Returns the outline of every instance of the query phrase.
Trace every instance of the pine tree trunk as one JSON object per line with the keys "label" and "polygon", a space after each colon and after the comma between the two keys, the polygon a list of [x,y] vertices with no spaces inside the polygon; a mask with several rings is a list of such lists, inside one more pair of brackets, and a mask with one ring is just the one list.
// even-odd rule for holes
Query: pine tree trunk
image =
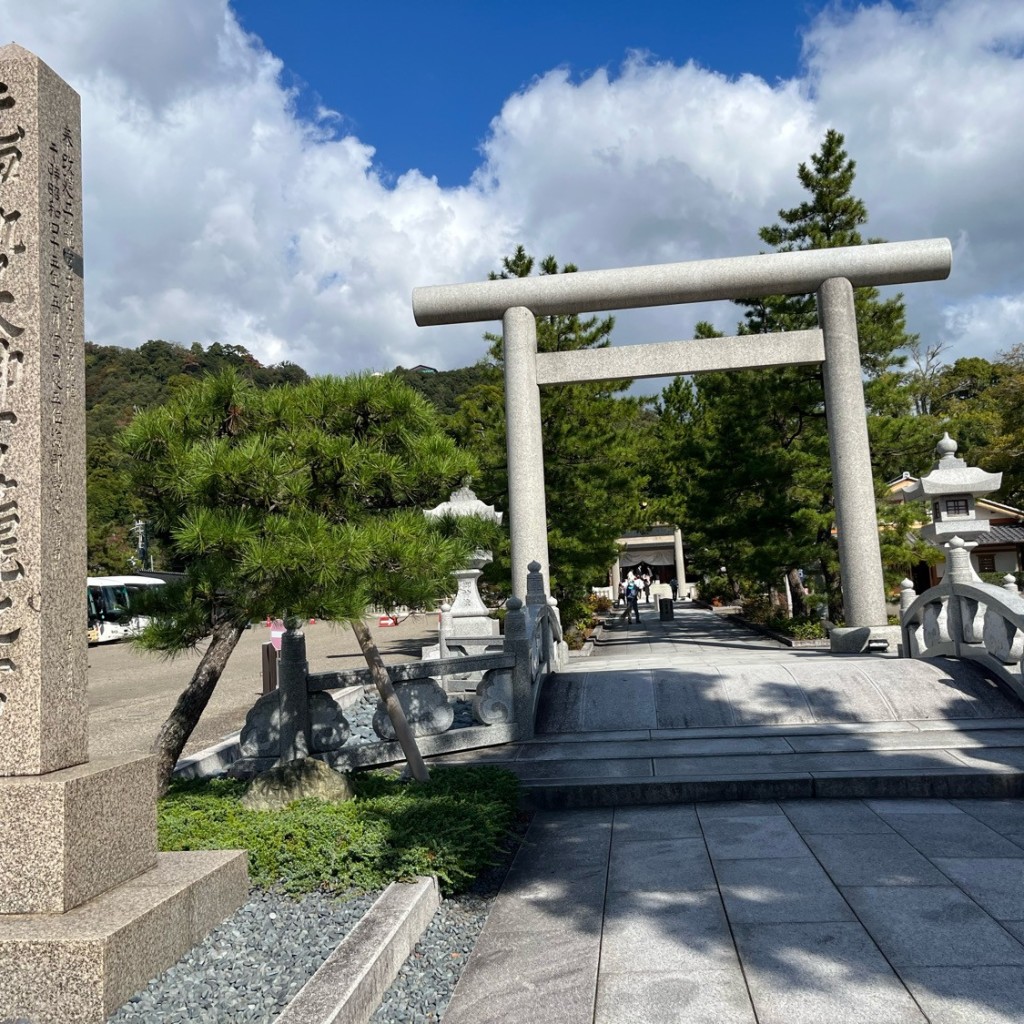
{"label": "pine tree trunk", "polygon": [[351,624],[380,696],[384,704],[406,758],[411,774],[416,781],[425,782],[429,781],[429,774],[380,654],[365,623],[361,620],[353,620]]}
{"label": "pine tree trunk", "polygon": [[179,697],[174,708],[162,727],[152,750],[158,755],[158,794],[165,793],[170,783],[174,767],[208,703],[230,656],[242,634],[242,627],[223,621],[214,628],[209,645],[186,688]]}
{"label": "pine tree trunk", "polygon": [[792,604],[792,617],[797,618],[805,618],[808,614],[808,608],[802,580],[798,568],[791,568],[787,575]]}

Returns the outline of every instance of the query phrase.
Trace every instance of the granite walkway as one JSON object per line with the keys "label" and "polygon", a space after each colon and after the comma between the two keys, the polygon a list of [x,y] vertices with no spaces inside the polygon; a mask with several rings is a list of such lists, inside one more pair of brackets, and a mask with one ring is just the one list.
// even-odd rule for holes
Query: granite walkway
{"label": "granite walkway", "polygon": [[[537,738],[527,743],[457,756],[460,760],[505,764],[521,776],[537,812],[445,1015],[445,1024],[827,1024],[906,1024],[1017,1024],[1024,1019],[1024,800],[940,798],[1019,789],[1024,757],[1024,709],[968,667],[882,658],[832,657],[821,651],[788,649],[692,607],[677,605],[674,621],[613,626],[595,653],[549,681],[539,709]],[[929,790],[930,799],[874,799],[900,788]],[[774,799],[710,799],[723,793],[764,792]],[[830,786],[842,786],[845,799],[821,799]]]}
{"label": "granite walkway", "polygon": [[488,1024],[523,1021],[538,1024],[906,1024],[1020,1024],[1024,1011],[1024,802],[979,800],[788,801],[719,803],[538,812],[443,1018],[446,1024]]}

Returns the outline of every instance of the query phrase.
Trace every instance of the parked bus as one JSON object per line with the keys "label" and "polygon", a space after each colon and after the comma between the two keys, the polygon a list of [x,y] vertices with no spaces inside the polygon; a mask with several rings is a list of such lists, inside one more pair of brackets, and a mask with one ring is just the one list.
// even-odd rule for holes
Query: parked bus
{"label": "parked bus", "polygon": [[137,633],[146,625],[147,619],[133,611],[133,597],[141,588],[163,584],[163,580],[153,577],[126,575],[93,577],[87,578],[88,623],[89,631],[88,638],[90,644],[117,641]]}

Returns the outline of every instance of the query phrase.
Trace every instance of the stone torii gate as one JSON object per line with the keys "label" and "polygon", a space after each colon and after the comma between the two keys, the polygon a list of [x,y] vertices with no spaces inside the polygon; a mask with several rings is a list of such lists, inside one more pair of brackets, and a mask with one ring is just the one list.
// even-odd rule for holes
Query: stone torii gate
{"label": "stone torii gate", "polygon": [[[548,587],[549,571],[539,386],[550,384],[680,375],[711,371],[822,363],[846,626],[832,633],[832,650],[863,651],[871,640],[894,640],[899,627],[888,627],[853,294],[853,287],[894,285],[944,279],[950,274],[952,253],[948,239],[925,240],[762,255],[417,288],[413,292],[413,313],[419,326],[501,320],[503,325],[513,593],[523,599],[528,563],[538,560]],[[819,324],[815,330],[613,347],[589,351],[538,353],[535,317],[810,292],[816,292]]]}

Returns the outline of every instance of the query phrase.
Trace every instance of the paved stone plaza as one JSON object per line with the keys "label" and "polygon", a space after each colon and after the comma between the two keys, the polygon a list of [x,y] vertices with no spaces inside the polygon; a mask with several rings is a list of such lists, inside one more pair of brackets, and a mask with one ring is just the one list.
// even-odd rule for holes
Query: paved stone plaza
{"label": "paved stone plaza", "polygon": [[674,621],[662,623],[649,611],[640,627],[617,625],[606,633],[593,657],[579,659],[547,684],[535,741],[474,755],[481,762],[504,763],[521,775],[536,806],[549,793],[564,801],[621,802],[617,805],[538,811],[445,1016],[446,1024],[528,1020],[536,1024],[790,1024],[924,1022],[935,1024],[1017,1024],[1024,998],[1024,799],[789,799],[652,803],[650,787],[669,779],[680,786],[753,781],[779,789],[841,785],[987,785],[1017,777],[1024,760],[1021,708],[966,667],[790,650],[699,609],[677,603]]}
{"label": "paved stone plaza", "polygon": [[446,1024],[525,1020],[538,1024],[820,1024],[837,1019],[849,1024],[1018,1024],[1024,990],[1024,801],[868,800],[805,801],[799,800],[539,812],[535,818],[445,1016]]}

